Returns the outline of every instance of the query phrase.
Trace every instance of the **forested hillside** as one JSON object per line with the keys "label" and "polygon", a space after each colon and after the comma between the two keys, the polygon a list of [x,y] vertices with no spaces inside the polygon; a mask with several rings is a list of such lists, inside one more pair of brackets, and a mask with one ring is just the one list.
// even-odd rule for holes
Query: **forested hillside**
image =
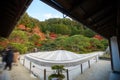
{"label": "forested hillside", "polygon": [[108,45],[108,44],[107,40],[103,39],[102,37],[98,35],[94,32],[87,28],[83,25],[73,20],[72,20],[65,18],[52,18],[44,21],[40,21],[36,19],[31,17],[26,13],[25,13],[20,20],[16,26],[14,30],[10,36],[10,37],[6,39],[2,38],[0,40],[0,48],[1,50],[8,45],[10,45],[15,49],[13,50],[18,50],[22,54],[29,52],[32,52],[34,48],[38,48],[41,52],[42,51],[48,50],[46,51],[60,49],[72,51],[79,53],[85,53],[93,51],[104,50],[105,50]]}

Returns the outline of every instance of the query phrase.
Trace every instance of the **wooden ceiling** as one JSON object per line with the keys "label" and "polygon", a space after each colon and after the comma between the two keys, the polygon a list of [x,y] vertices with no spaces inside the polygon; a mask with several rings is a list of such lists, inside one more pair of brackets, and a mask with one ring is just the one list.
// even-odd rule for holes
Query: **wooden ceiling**
{"label": "wooden ceiling", "polygon": [[[79,22],[83,23],[85,25],[89,28],[106,38],[108,38],[108,39],[113,36],[120,36],[120,4],[120,0],[39,0],[49,5],[70,17],[78,21]],[[1,27],[0,32],[0,36],[4,37],[8,37],[14,28],[18,21],[22,15],[26,10],[32,1],[33,0],[2,0],[0,4],[0,25]]]}
{"label": "wooden ceiling", "polygon": [[0,1],[0,36],[3,37],[8,37],[14,28],[18,21],[22,15],[26,10],[27,8],[30,4],[32,0],[4,0]]}
{"label": "wooden ceiling", "polygon": [[108,38],[108,39],[113,36],[120,36],[120,30],[119,26],[120,22],[120,1],[118,0],[40,0],[47,4],[58,10],[64,14],[65,14],[70,17],[78,21],[79,22],[83,23],[85,25],[89,28],[106,38]]}

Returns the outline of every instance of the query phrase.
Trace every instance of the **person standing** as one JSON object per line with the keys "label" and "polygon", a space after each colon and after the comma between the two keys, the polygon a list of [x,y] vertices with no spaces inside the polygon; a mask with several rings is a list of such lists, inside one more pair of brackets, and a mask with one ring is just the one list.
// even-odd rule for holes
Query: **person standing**
{"label": "person standing", "polygon": [[11,47],[7,47],[6,50],[6,55],[7,53],[6,58],[6,62],[5,60],[6,64],[4,68],[4,70],[7,69],[8,66],[10,71],[12,68],[13,56],[13,51]]}

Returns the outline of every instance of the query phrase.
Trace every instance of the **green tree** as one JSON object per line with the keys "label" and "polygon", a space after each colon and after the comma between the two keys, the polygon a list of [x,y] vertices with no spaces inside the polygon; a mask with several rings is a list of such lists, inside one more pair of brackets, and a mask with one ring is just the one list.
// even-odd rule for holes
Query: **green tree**
{"label": "green tree", "polygon": [[87,28],[86,28],[83,33],[83,35],[90,38],[93,37],[96,33],[91,30]]}
{"label": "green tree", "polygon": [[20,52],[20,54],[24,54],[27,53],[27,48],[24,44],[16,43],[11,43],[13,42],[10,43],[8,44],[12,46],[14,50],[16,50]]}
{"label": "green tree", "polygon": [[15,42],[24,43],[28,41],[28,36],[26,32],[24,31],[19,30],[15,30],[10,34],[9,39],[9,40]]}
{"label": "green tree", "polygon": [[50,68],[53,68],[51,69],[55,71],[55,73],[50,75],[48,78],[50,80],[52,80],[52,78],[58,78],[59,80],[63,80],[65,78],[65,74],[64,76],[63,71],[65,71],[65,69],[63,65],[54,65]]}
{"label": "green tree", "polygon": [[63,36],[59,37],[53,42],[56,43],[56,47],[57,49],[61,49],[65,50],[65,48],[67,51],[68,47],[67,50],[66,47],[67,47],[66,44],[67,44],[66,41],[68,37],[66,36]]}
{"label": "green tree", "polygon": [[89,40],[90,39],[81,35],[75,35],[70,37],[69,36],[67,43],[68,43],[67,47],[68,45],[70,47],[72,51],[81,53],[85,52],[83,53],[87,52],[87,47],[90,46]]}
{"label": "green tree", "polygon": [[52,24],[51,27],[51,32],[55,32],[57,34],[61,34],[66,35],[70,34],[71,31],[66,25],[62,24]]}
{"label": "green tree", "polygon": [[72,35],[70,36],[78,34],[83,34],[84,30],[84,26],[81,24],[75,21],[69,19],[63,18],[64,19],[56,18],[53,18],[49,19],[41,23],[40,26],[41,30],[43,30],[43,32],[47,31],[56,33],[57,34],[68,35]]}
{"label": "green tree", "polygon": [[32,42],[38,42],[40,38],[40,36],[36,34],[32,34],[29,38],[29,41]]}
{"label": "green tree", "polygon": [[49,39],[50,40],[45,40],[41,42],[42,47],[41,45],[39,48],[39,49],[45,51],[46,50],[47,51],[56,50],[56,45],[53,40]]}
{"label": "green tree", "polygon": [[92,49],[94,50],[92,51],[103,50],[104,48],[104,44],[102,44],[100,40],[93,38],[90,39],[91,47],[94,47]]}
{"label": "green tree", "polygon": [[20,20],[19,19],[18,25],[21,24],[25,25],[27,27],[31,28],[31,29],[38,25],[39,26],[40,25],[40,21],[36,19],[31,17],[26,13],[25,13]]}

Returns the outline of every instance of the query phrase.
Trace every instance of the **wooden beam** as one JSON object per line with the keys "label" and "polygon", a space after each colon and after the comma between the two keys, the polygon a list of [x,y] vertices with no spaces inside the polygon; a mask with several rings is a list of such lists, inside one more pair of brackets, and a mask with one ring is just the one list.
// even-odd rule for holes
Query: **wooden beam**
{"label": "wooden beam", "polygon": [[112,20],[113,22],[115,20],[115,16],[113,15],[109,15],[105,17],[100,19],[99,21],[96,21],[90,25],[92,26],[97,25],[97,26],[101,26],[106,24],[107,23]]}
{"label": "wooden beam", "polygon": [[[109,12],[114,12],[110,10],[112,10],[112,5],[108,5],[110,6],[106,6],[101,8],[97,10],[87,14],[84,19],[89,19],[90,18],[95,19],[99,17],[103,17],[107,15],[108,15]],[[104,14],[104,15],[103,16],[103,14]],[[99,20],[99,19],[98,18],[98,20]]]}

